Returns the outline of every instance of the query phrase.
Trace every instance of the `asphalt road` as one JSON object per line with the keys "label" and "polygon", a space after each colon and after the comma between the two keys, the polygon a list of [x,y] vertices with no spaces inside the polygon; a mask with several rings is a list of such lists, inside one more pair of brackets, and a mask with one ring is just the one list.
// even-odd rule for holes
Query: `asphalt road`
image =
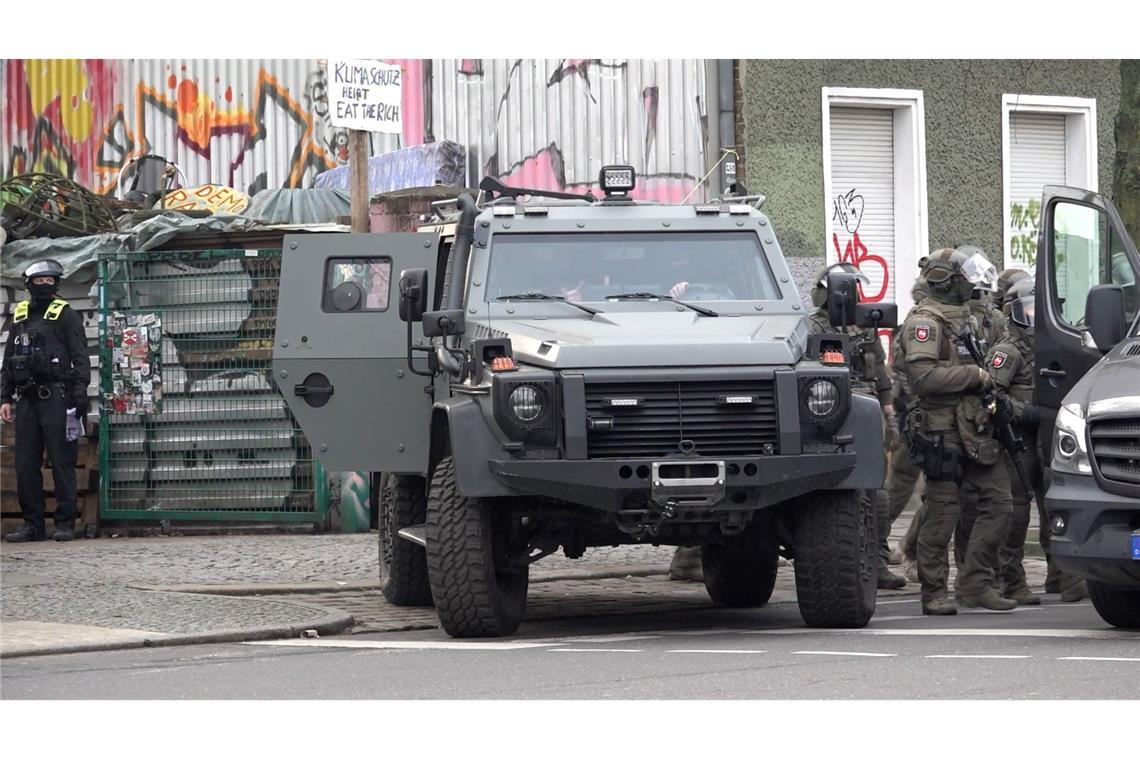
{"label": "asphalt road", "polygon": [[804,629],[794,604],[776,604],[760,610],[740,611],[717,609],[525,623],[515,638],[455,641],[438,630],[268,642],[18,658],[3,661],[0,688],[5,699],[331,699],[926,699],[1140,699],[1140,632],[1108,628],[1087,602],[1064,605],[1051,595],[1043,606],[1004,613],[964,611],[954,618],[923,618],[916,597],[882,600],[869,628],[849,632]]}

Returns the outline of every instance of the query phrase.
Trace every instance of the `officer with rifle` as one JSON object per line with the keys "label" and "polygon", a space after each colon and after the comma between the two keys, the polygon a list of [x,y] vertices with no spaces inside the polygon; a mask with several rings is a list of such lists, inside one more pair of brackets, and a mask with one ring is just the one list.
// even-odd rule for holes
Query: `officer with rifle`
{"label": "officer with rifle", "polygon": [[[992,265],[948,247],[932,253],[922,271],[931,293],[910,312],[900,332],[904,368],[917,399],[907,417],[905,430],[911,455],[927,477],[926,514],[918,532],[917,559],[923,614],[953,615],[960,605],[1002,611],[1016,607],[1016,602],[1002,596],[997,586],[998,552],[1005,540],[1012,512],[1010,485],[990,410],[983,405],[982,394],[994,386],[989,370],[975,362],[960,335],[975,336],[976,323],[967,304],[977,287],[984,284]],[[956,584],[956,603],[948,595],[948,547],[961,510],[960,497],[962,490],[977,491],[978,516]]]}
{"label": "officer with rifle", "polygon": [[15,421],[15,469],[18,500],[26,524],[4,537],[8,542],[45,541],[45,497],[41,470],[45,447],[51,459],[57,507],[54,516],[55,530],[51,538],[61,542],[75,538],[77,442],[87,410],[87,388],[90,378],[90,366],[82,318],[65,301],[55,296],[64,273],[61,264],[48,258],[29,265],[22,276],[31,299],[18,302],[12,317],[0,372],[0,419],[9,424]]}

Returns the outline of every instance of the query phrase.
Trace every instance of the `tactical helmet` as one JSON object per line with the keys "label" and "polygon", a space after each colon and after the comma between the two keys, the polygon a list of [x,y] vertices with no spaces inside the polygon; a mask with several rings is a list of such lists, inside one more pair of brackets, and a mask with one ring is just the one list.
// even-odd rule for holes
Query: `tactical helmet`
{"label": "tactical helmet", "polygon": [[823,306],[826,302],[828,293],[827,288],[827,275],[834,270],[839,270],[854,275],[861,284],[869,286],[870,280],[855,265],[849,262],[839,262],[823,268],[817,272],[814,285],[811,291],[811,299],[814,306],[818,308]]}
{"label": "tactical helmet", "polygon": [[956,249],[950,248],[942,248],[931,253],[923,264],[922,276],[930,286],[936,287],[948,282],[955,275],[963,276],[962,267],[968,259],[967,255]]}
{"label": "tactical helmet", "polygon": [[30,285],[33,278],[38,277],[50,276],[55,278],[57,286],[62,279],[64,272],[60,263],[53,259],[44,259],[33,263],[28,266],[23,273],[23,281],[26,286]]}
{"label": "tactical helmet", "polygon": [[[63,277],[63,270],[61,265],[53,259],[45,259],[33,263],[26,268],[23,274],[23,279],[25,286],[33,301],[38,302],[53,299]],[[34,284],[33,279],[42,277],[52,277],[52,285],[40,284]]]}
{"label": "tactical helmet", "polygon": [[999,274],[995,291],[995,302],[999,305],[1004,304],[1004,297],[1006,293],[1013,284],[1031,276],[1027,271],[1019,268],[1009,268],[1004,270]]}
{"label": "tactical helmet", "polygon": [[1011,285],[1005,294],[1002,309],[1003,313],[1007,315],[1013,323],[1023,328],[1032,330],[1035,323],[1035,282],[1033,278],[1027,276],[1020,279]]}

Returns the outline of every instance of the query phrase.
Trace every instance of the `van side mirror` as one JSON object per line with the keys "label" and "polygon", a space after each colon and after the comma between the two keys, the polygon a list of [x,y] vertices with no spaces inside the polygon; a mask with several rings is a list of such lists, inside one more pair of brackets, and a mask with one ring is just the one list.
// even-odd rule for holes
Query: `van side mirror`
{"label": "van side mirror", "polygon": [[830,324],[835,327],[841,327],[854,325],[856,321],[856,306],[858,302],[857,281],[856,277],[850,273],[839,271],[830,271],[827,276],[827,311]]}
{"label": "van side mirror", "polygon": [[1096,285],[1091,288],[1087,296],[1085,315],[1085,321],[1089,333],[1102,353],[1106,353],[1123,340],[1126,329],[1123,288],[1118,285]]}
{"label": "van side mirror", "polygon": [[399,282],[399,316],[402,321],[412,323],[421,321],[426,310],[428,301],[428,271],[423,268],[401,270]]}
{"label": "van side mirror", "polygon": [[860,303],[856,305],[856,317],[854,323],[856,327],[873,329],[897,327],[897,305],[893,303],[881,302],[877,303]]}

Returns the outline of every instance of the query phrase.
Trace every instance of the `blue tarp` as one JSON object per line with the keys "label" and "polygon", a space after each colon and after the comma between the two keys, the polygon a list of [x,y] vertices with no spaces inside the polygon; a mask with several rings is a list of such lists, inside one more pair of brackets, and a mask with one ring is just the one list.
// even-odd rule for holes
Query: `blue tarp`
{"label": "blue tarp", "polygon": [[[438,184],[462,187],[466,185],[465,169],[466,151],[462,145],[448,141],[441,141],[401,149],[370,158],[368,163],[369,195],[416,187],[428,187]],[[347,190],[349,186],[349,169],[347,165],[318,174],[314,182],[315,188],[331,188]]]}

